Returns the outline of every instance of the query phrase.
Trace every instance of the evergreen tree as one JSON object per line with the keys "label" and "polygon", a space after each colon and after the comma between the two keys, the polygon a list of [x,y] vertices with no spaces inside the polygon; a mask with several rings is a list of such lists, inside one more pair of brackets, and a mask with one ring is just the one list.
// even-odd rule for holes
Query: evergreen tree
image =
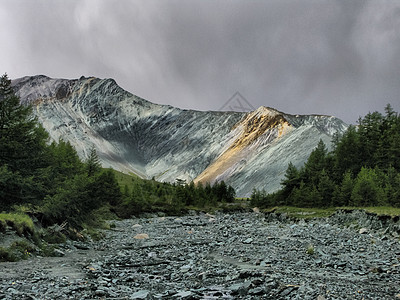
{"label": "evergreen tree", "polygon": [[358,134],[360,143],[360,152],[357,154],[363,162],[363,165],[372,168],[376,165],[376,157],[382,133],[382,129],[383,117],[379,112],[372,112],[374,113],[369,113],[363,118],[359,120]]}
{"label": "evergreen tree", "polygon": [[68,142],[63,141],[65,140],[60,139],[58,143],[52,142],[49,148],[48,146],[50,154],[52,178],[54,179],[54,184],[56,185],[65,180],[83,172],[83,164],[80,159],[76,151],[73,146]]}
{"label": "evergreen tree", "polygon": [[1,170],[0,183],[2,191],[0,194],[0,203],[3,208],[9,207],[14,204],[18,204],[26,202],[35,203],[39,201],[44,194],[43,184],[38,177],[49,164],[46,143],[48,137],[47,134],[39,124],[36,119],[32,117],[30,108],[19,103],[19,99],[14,92],[11,86],[11,83],[6,74],[0,77],[0,166]]}
{"label": "evergreen tree", "polygon": [[352,178],[352,173],[348,170],[344,175],[340,187],[339,185],[335,191],[332,201],[332,205],[335,206],[347,206],[349,205],[353,189],[354,183],[353,179]]}
{"label": "evergreen tree", "polygon": [[308,197],[307,193],[305,196],[309,198],[308,199],[307,207],[324,207],[329,206],[326,204],[326,200],[323,197],[322,193],[314,186],[312,186],[312,188],[305,191],[309,193]]}
{"label": "evergreen tree", "polygon": [[0,166],[7,165],[10,171],[19,171],[23,176],[34,173],[37,169],[46,166],[45,156],[46,146],[48,135],[42,127],[32,115],[30,107],[21,105],[19,99],[15,94],[11,86],[11,83],[6,74],[0,77]]}
{"label": "evergreen tree", "polygon": [[86,161],[86,165],[87,175],[90,177],[100,172],[101,168],[101,164],[95,148],[93,146],[90,150],[89,156],[88,157]]}
{"label": "evergreen tree", "polygon": [[88,182],[87,189],[89,195],[89,199],[85,205],[85,208],[91,210],[98,208],[107,203],[109,203],[114,206],[120,204],[122,201],[122,193],[119,186],[114,174],[112,170],[108,169],[101,172],[94,176],[92,180]]}
{"label": "evergreen tree", "polygon": [[317,186],[319,182],[321,172],[327,167],[327,160],[326,162],[328,152],[324,142],[320,140],[317,147],[313,150],[305,164],[304,173],[304,177],[305,183]]}
{"label": "evergreen tree", "polygon": [[289,197],[288,201],[289,205],[292,205],[298,207],[308,207],[312,206],[309,200],[309,196],[311,192],[310,187],[306,185],[302,180],[299,186],[300,187],[295,187],[292,191],[291,195]]}
{"label": "evergreen tree", "polygon": [[389,204],[395,207],[400,207],[400,173],[397,172],[395,168],[391,167],[387,170],[387,172],[385,178],[384,187],[385,195],[387,200]]}
{"label": "evergreen tree", "polygon": [[190,184],[185,186],[185,199],[186,205],[195,205],[198,199],[197,198],[196,188],[193,181],[191,181]]}
{"label": "evergreen tree", "polygon": [[400,117],[397,113],[393,111],[392,107],[388,104],[385,108],[386,115],[385,116],[382,123],[382,132],[379,143],[378,148],[376,152],[376,164],[383,170],[387,170],[393,166],[399,173],[400,171]]}
{"label": "evergreen tree", "polygon": [[373,169],[363,167],[360,172],[357,176],[352,193],[351,200],[351,206],[370,206],[385,205],[385,194],[383,188],[379,184],[380,180],[375,170]]}
{"label": "evergreen tree", "polygon": [[13,205],[17,205],[31,200],[31,193],[33,189],[34,183],[31,178],[27,178],[22,176],[17,172],[13,172],[8,169],[6,165],[2,165],[4,166],[0,166],[0,211],[10,208]]}
{"label": "evergreen tree", "polygon": [[330,205],[333,194],[335,189],[335,185],[334,183],[329,177],[325,170],[326,169],[323,169],[319,176],[318,191],[321,197],[321,201],[322,202],[313,204],[317,207],[326,207]]}
{"label": "evergreen tree", "polygon": [[286,171],[284,178],[281,182],[282,188],[282,195],[283,201],[284,201],[289,198],[294,188],[298,188],[300,186],[301,178],[300,173],[296,167],[294,166],[292,162],[290,162]]}
{"label": "evergreen tree", "polygon": [[334,164],[335,162],[334,170],[336,179],[340,181],[342,179],[342,175],[347,171],[350,171],[354,175],[358,174],[363,164],[362,158],[358,155],[361,151],[361,146],[359,141],[359,137],[355,126],[349,126],[349,127],[342,137],[335,146],[334,155]]}

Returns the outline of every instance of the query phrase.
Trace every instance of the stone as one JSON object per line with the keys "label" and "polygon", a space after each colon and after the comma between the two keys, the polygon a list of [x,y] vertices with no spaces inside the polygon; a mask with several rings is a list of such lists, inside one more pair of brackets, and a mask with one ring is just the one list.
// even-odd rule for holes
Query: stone
{"label": "stone", "polygon": [[106,290],[102,288],[98,288],[95,292],[95,295],[98,296],[104,296],[108,293],[107,292]]}
{"label": "stone", "polygon": [[134,239],[148,239],[149,237],[149,235],[145,233],[141,233],[136,235],[135,234]]}
{"label": "stone", "polygon": [[90,246],[87,244],[77,242],[73,244],[77,249],[84,250],[90,250]]}
{"label": "stone", "polygon": [[190,271],[191,267],[190,265],[185,265],[181,267],[180,270],[182,273],[186,273],[186,272]]}
{"label": "stone", "polygon": [[368,229],[366,228],[361,228],[359,231],[360,234],[367,234],[368,233]]}
{"label": "stone", "polygon": [[247,294],[249,288],[251,283],[248,280],[247,282],[241,283],[237,283],[232,285],[228,287],[228,290],[230,290],[232,294],[232,295],[236,295],[243,296]]}
{"label": "stone", "polygon": [[189,291],[181,291],[173,295],[173,297],[181,299],[190,298],[194,295],[193,292]]}
{"label": "stone", "polygon": [[245,244],[250,244],[254,241],[253,240],[252,238],[248,238],[242,242]]}
{"label": "stone", "polygon": [[248,292],[249,295],[260,295],[264,294],[265,290],[264,292],[264,288],[260,287],[255,287],[257,288],[250,289]]}
{"label": "stone", "polygon": [[261,261],[260,263],[260,267],[264,267],[268,266],[267,262],[265,261]]}
{"label": "stone", "polygon": [[57,248],[55,248],[53,252],[55,254],[53,255],[57,257],[61,257],[65,256],[65,253],[61,250]]}
{"label": "stone", "polygon": [[280,295],[283,297],[285,297],[292,293],[294,291],[298,289],[299,287],[300,286],[291,285],[287,285],[283,290]]}
{"label": "stone", "polygon": [[150,292],[147,290],[140,290],[136,292],[131,295],[130,295],[129,299],[146,299],[149,295]]}

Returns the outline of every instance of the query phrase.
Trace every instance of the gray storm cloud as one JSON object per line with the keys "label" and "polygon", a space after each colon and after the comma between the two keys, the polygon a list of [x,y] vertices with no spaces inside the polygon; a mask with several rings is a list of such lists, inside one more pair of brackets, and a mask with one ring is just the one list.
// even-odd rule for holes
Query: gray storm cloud
{"label": "gray storm cloud", "polygon": [[153,1],[88,0],[84,1],[18,0],[10,1],[0,0],[0,64],[2,73],[6,72],[13,78],[29,75],[44,74],[53,77],[76,78],[82,75],[114,78],[126,89],[153,102],[200,110],[217,110],[238,90],[255,107],[266,105],[289,113],[322,114],[336,115],[350,124],[369,111],[380,110],[388,103],[400,112],[400,2],[396,1],[282,0],[259,1],[211,0],[187,1],[179,0]]}

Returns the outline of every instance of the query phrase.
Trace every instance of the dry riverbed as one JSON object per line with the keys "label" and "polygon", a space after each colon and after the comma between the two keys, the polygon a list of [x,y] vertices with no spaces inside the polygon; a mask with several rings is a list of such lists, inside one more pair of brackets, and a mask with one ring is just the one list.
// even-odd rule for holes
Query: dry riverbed
{"label": "dry riverbed", "polygon": [[294,222],[277,216],[257,213],[212,214],[202,214],[180,217],[155,217],[113,221],[115,228],[105,232],[106,238],[98,242],[78,243],[70,242],[58,246],[62,257],[48,258],[35,257],[25,261],[9,263],[0,263],[0,299],[245,299],[393,299],[400,298],[400,244],[397,232],[393,232],[393,225],[388,231],[384,224],[377,227],[375,223],[360,230],[357,214],[352,222],[347,216],[335,216],[325,219]]}

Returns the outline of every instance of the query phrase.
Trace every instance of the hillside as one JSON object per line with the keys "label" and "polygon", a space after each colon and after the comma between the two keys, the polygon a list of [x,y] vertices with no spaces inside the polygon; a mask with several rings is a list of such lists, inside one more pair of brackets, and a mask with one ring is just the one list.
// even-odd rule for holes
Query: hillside
{"label": "hillside", "polygon": [[251,113],[199,111],[184,110],[170,106],[153,104],[122,89],[114,80],[82,77],[76,80],[54,79],[42,75],[17,79],[13,81],[13,86],[22,103],[31,104],[37,117],[54,140],[64,139],[71,142],[81,157],[85,157],[91,147],[95,146],[104,167],[110,167],[123,172],[132,172],[144,178],[154,178],[160,181],[174,182],[177,178],[198,182],[213,182],[217,180],[223,180],[235,188],[238,196],[249,196],[253,188],[275,191],[278,187],[290,160],[296,166],[301,166],[321,138],[328,146],[335,132],[343,132],[348,126],[337,117],[310,115],[303,116],[286,114],[271,108],[261,107]]}

